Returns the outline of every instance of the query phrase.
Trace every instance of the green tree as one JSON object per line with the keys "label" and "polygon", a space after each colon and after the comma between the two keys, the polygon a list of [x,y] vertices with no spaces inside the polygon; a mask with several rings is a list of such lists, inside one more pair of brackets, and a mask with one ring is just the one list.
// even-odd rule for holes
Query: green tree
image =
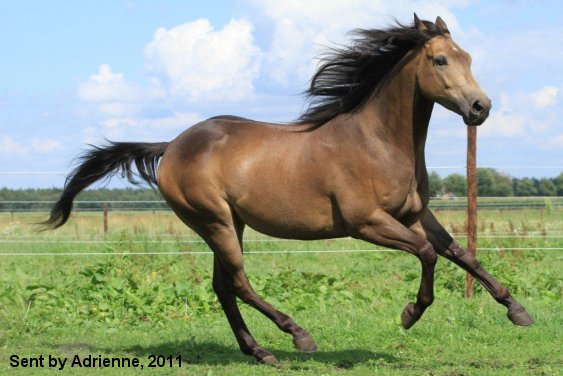
{"label": "green tree", "polygon": [[495,196],[495,181],[493,173],[490,169],[486,169],[479,168],[477,171],[477,196]]}
{"label": "green tree", "polygon": [[515,194],[518,196],[534,196],[538,194],[537,189],[535,184],[533,180],[529,178],[521,178],[523,179],[518,179],[516,180],[515,189]]}
{"label": "green tree", "polygon": [[478,196],[501,197],[512,196],[514,192],[513,189],[512,177],[506,174],[501,173],[493,169],[477,169],[478,189]]}
{"label": "green tree", "polygon": [[442,193],[443,183],[441,178],[437,172],[435,171],[434,171],[429,174],[428,179],[429,177],[429,192],[431,197],[435,197],[440,195]]}
{"label": "green tree", "polygon": [[553,181],[556,187],[557,195],[559,196],[563,196],[563,173],[562,171]]}
{"label": "green tree", "polygon": [[467,196],[467,185],[465,176],[457,173],[453,173],[446,177],[443,181],[443,185],[446,192],[450,192],[457,196]]}
{"label": "green tree", "polygon": [[498,172],[493,170],[494,174],[495,182],[495,189],[494,196],[501,197],[513,196],[514,194],[512,180],[512,176]]}
{"label": "green tree", "polygon": [[557,189],[555,185],[550,179],[546,178],[543,178],[539,181],[538,190],[539,195],[544,196],[555,196],[557,193]]}

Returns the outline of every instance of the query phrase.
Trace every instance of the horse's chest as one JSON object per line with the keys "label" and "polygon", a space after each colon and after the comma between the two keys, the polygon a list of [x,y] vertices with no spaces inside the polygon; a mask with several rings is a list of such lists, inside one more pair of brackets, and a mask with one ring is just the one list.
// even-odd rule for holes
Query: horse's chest
{"label": "horse's chest", "polygon": [[409,223],[416,219],[424,209],[425,206],[421,197],[418,192],[414,191],[414,192],[408,194],[403,204],[397,208],[395,213],[393,213],[395,217],[399,220],[404,223]]}
{"label": "horse's chest", "polygon": [[411,222],[413,218],[416,219],[423,210],[427,204],[427,200],[422,197],[419,192],[417,183],[415,179],[411,179],[410,184],[397,184],[392,186],[386,187],[387,189],[380,191],[374,190],[374,203],[377,207],[382,208],[403,223]]}

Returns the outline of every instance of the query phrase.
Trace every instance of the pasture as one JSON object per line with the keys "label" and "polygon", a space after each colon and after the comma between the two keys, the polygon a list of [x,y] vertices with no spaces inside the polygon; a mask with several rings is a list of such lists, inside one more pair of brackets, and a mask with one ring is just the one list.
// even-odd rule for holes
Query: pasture
{"label": "pasture", "polygon": [[[33,223],[45,218],[45,213],[4,213],[0,215],[0,313],[0,374],[41,374],[54,371],[46,368],[10,368],[11,356],[27,357],[52,356],[69,358],[90,356],[137,358],[144,365],[143,374],[202,375],[334,375],[398,374],[451,375],[557,375],[563,366],[561,300],[563,260],[563,210],[559,208],[479,211],[479,260],[528,310],[537,323],[527,328],[513,326],[505,316],[505,310],[478,286],[474,299],[464,299],[465,273],[444,259],[438,261],[435,286],[436,301],[409,332],[401,328],[399,316],[405,304],[415,298],[421,274],[418,259],[403,252],[388,252],[364,242],[348,239],[302,242],[268,238],[248,229],[245,233],[246,269],[256,291],[307,329],[320,347],[316,354],[302,354],[293,349],[290,336],[283,334],[267,319],[253,309],[240,304],[243,315],[259,343],[275,354],[282,364],[275,368],[257,364],[252,357],[242,356],[211,287],[212,258],[204,244],[169,212],[109,212],[110,231],[104,239],[101,212],[75,212],[66,226],[53,232],[36,233]],[[452,233],[464,233],[465,211],[439,210],[436,216]],[[181,365],[148,368],[150,356],[181,357]],[[101,370],[67,365],[63,374],[84,375]],[[103,374],[138,374],[137,368],[105,368]]]}

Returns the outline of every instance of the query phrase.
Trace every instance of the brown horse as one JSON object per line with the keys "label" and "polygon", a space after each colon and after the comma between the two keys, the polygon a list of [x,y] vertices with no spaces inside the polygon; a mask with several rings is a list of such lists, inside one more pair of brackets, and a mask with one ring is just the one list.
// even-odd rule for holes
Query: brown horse
{"label": "brown horse", "polygon": [[275,356],[258,345],[244,322],[236,302],[237,297],[267,316],[283,331],[292,335],[295,348],[312,353],[318,348],[309,334],[289,317],[259,297],[250,285],[243,267],[243,232],[245,224],[262,233],[275,237],[308,240],[351,236],[377,245],[403,250],[416,256],[422,264],[422,276],[416,302],[407,304],[401,315],[403,327],[410,328],[433,302],[433,279],[437,255],[444,256],[473,275],[497,301],[507,307],[509,320],[518,325],[530,325],[533,321],[521,304],[479,264],[477,260],[451,237],[428,209],[429,193],[424,148],[434,101],[461,115],[468,126],[481,125],[488,116],[492,104],[470,73],[471,57],[453,41],[446,25],[439,16],[434,23],[420,20],[416,16],[412,26],[399,25],[382,30],[358,30],[352,46],[331,50],[312,79],[308,93],[311,99],[309,107],[296,124],[284,125],[259,122],[232,116],[214,117],[191,127],[170,143],[112,143],[105,147],[92,149],[82,157],[82,163],[69,175],[61,197],[54,207],[46,224],[54,228],[63,225],[69,217],[75,196],[93,182],[121,171],[134,183],[133,163],[145,181],[156,185],[176,215],[204,239],[214,253],[213,286],[242,352],[268,364],[277,363]]}

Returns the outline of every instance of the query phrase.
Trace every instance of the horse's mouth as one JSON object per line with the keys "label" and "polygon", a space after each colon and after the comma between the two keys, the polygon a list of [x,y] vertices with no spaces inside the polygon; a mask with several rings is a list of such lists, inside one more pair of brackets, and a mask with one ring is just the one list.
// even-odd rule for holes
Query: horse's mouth
{"label": "horse's mouth", "polygon": [[488,117],[488,113],[484,116],[471,116],[471,113],[469,116],[463,115],[462,115],[464,123],[468,126],[479,126],[483,124]]}
{"label": "horse's mouth", "polygon": [[468,126],[479,126],[486,120],[484,119],[470,119],[469,117],[463,116],[464,123]]}

